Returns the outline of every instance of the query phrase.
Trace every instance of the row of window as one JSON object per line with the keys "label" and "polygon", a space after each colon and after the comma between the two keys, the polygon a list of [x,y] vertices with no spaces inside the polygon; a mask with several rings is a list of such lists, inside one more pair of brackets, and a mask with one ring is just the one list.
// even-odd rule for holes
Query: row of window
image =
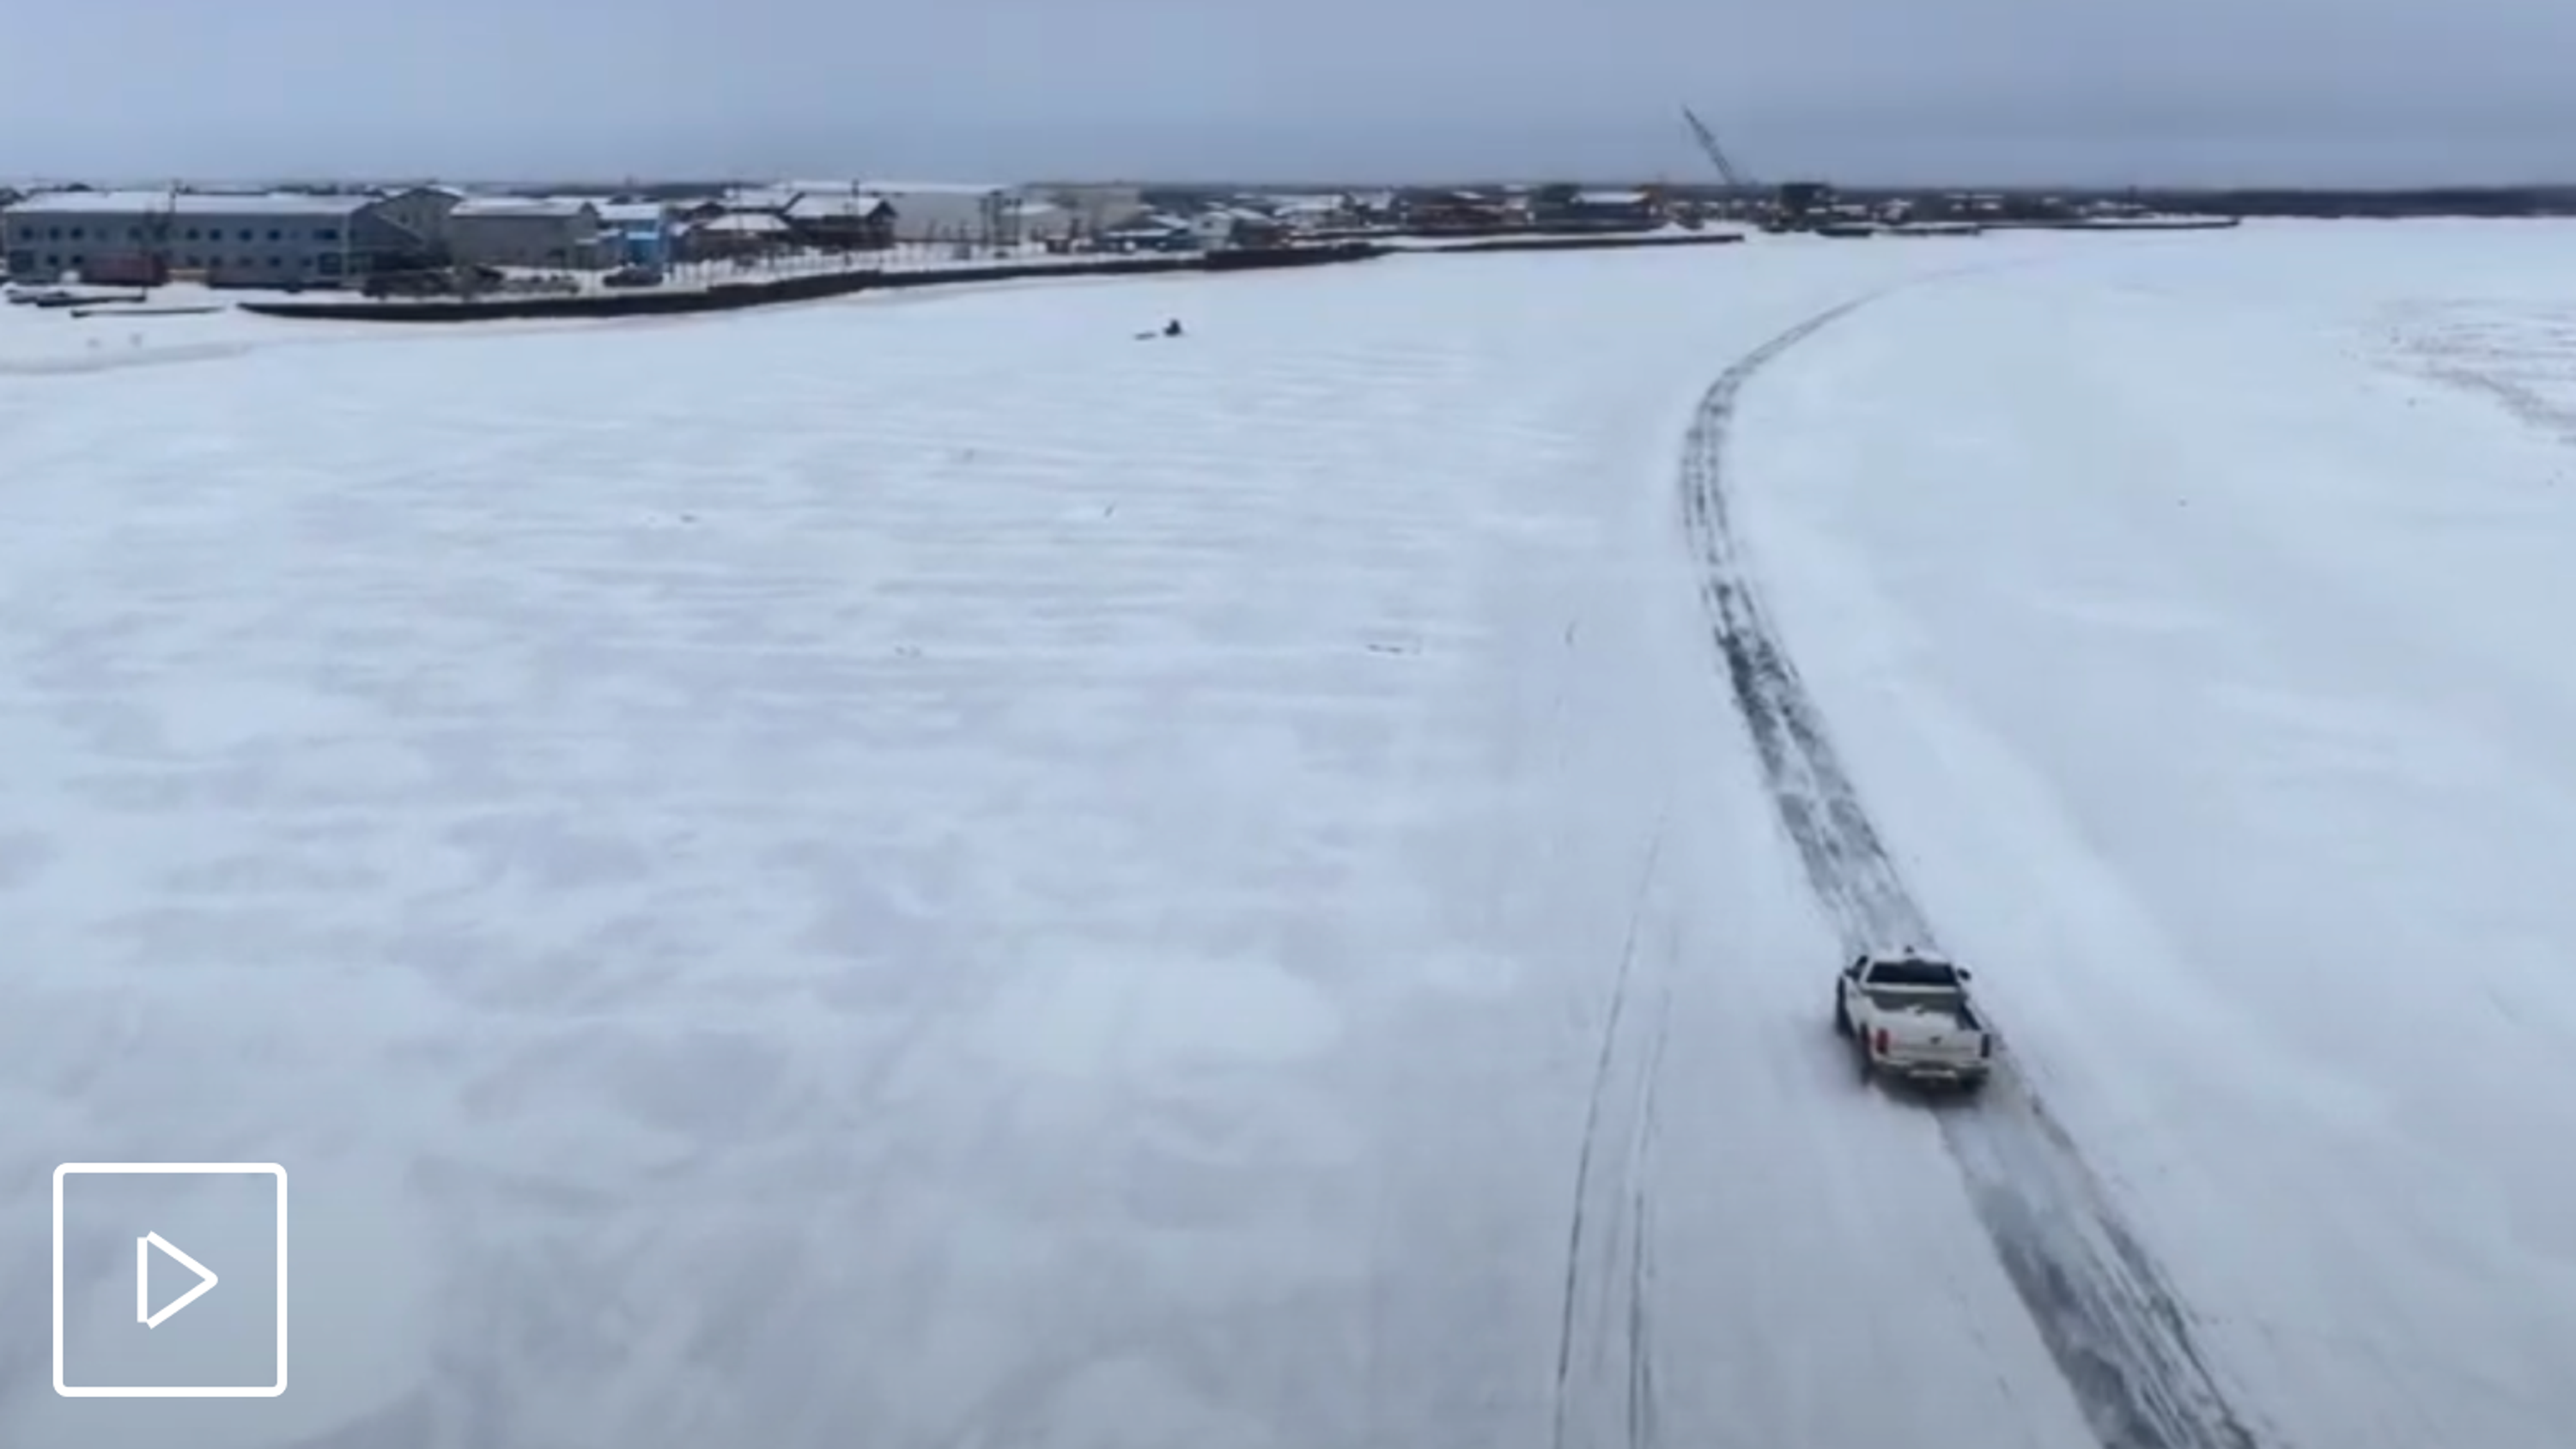
{"label": "row of window", "polygon": [[[179,255],[171,257],[171,265],[182,270],[203,270],[233,272],[252,271],[318,270],[325,274],[337,274],[341,269],[341,258],[334,253],[292,259],[274,255],[264,258],[237,257],[228,261],[222,256]],[[10,254],[10,271],[35,271],[40,260],[43,271],[51,273],[79,269],[85,265],[85,258],[80,255],[45,254],[40,257],[35,252],[19,251]]]}
{"label": "row of window", "polygon": [[[88,228],[77,225],[67,227],[57,226],[41,228],[29,223],[20,223],[16,230],[16,240],[23,243],[41,240],[57,242],[89,240]],[[178,239],[190,242],[222,242],[226,232],[220,227],[190,227],[171,231]],[[339,227],[318,227],[311,230],[309,240],[334,244],[341,239]],[[146,228],[139,226],[126,226],[123,240],[140,243],[146,239]],[[258,228],[241,228],[233,237],[240,242],[249,243],[259,241]],[[267,242],[278,243],[288,240],[287,230],[272,227],[265,233]],[[96,241],[114,240],[115,227],[96,227]]]}

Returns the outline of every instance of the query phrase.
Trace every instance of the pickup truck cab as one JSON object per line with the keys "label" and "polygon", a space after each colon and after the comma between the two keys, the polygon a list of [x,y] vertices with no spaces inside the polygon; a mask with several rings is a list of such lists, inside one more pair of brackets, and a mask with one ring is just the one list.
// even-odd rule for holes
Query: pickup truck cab
{"label": "pickup truck cab", "polygon": [[1997,1042],[1969,998],[1970,971],[1943,960],[1909,954],[1861,956],[1844,969],[1837,982],[1835,1029],[1853,1041],[1864,1082],[1886,1075],[1922,1085],[1945,1085],[1973,1092],[1987,1083]]}

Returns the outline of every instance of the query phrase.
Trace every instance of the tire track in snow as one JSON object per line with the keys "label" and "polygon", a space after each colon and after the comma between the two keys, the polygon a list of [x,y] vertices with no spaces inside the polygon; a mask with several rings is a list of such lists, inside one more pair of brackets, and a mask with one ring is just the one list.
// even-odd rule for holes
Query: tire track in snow
{"label": "tire track in snow", "polygon": [[[1649,1449],[1656,1443],[1651,1298],[1653,1266],[1648,1168],[1656,1135],[1656,1096],[1669,1020],[1669,980],[1659,989],[1652,1019],[1641,1022],[1633,1011],[1641,928],[1663,844],[1664,826],[1659,820],[1642,867],[1608,1004],[1573,1177],[1565,1256],[1559,1339],[1553,1391],[1552,1449],[1600,1443],[1612,1433],[1607,1390],[1614,1378],[1611,1356],[1619,1357],[1616,1442],[1624,1449]],[[1614,1099],[1625,1095],[1628,1128],[1615,1180],[1609,1177],[1607,1117]]]}
{"label": "tire track in snow", "polygon": [[1659,1442],[1652,1307],[1655,1266],[1653,1251],[1654,1223],[1650,1173],[1659,1132],[1659,1096],[1656,1091],[1669,1034],[1671,992],[1668,978],[1659,999],[1652,1037],[1642,1072],[1631,1159],[1629,1206],[1631,1230],[1626,1279],[1628,1310],[1624,1327],[1627,1358],[1625,1429],[1628,1449],[1648,1449]]}
{"label": "tire track in snow", "polygon": [[[1943,1140],[2004,1269],[2104,1449],[2253,1449],[2258,1442],[2209,1373],[2194,1342],[2190,1323],[2158,1266],[2119,1219],[2070,1138],[2007,1060],[1978,1108],[1937,1114]],[[1873,292],[1805,320],[1735,362],[1705,392],[1686,439],[1681,480],[1687,529],[1703,563],[1702,592],[1716,642],[1779,815],[1811,884],[1842,937],[1845,954],[1906,944],[1938,950],[1928,917],[1910,892],[1830,743],[1822,722],[1759,599],[1728,514],[1726,449],[1741,390],[1769,364],[1808,338],[1884,294]]]}

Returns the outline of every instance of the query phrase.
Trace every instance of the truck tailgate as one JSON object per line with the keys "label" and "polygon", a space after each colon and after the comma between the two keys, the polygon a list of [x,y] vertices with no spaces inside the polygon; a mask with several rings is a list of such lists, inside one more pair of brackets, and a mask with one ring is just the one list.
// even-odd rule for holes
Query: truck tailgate
{"label": "truck tailgate", "polygon": [[1896,1063],[1967,1067],[1984,1058],[1986,1047],[1985,1032],[1962,1023],[1956,1014],[1944,1011],[1888,1012],[1883,1019],[1891,1032],[1885,1057]]}
{"label": "truck tailgate", "polygon": [[1891,1042],[1890,1060],[1898,1063],[1964,1067],[1972,1066],[1984,1058],[1983,1034],[1974,1032],[1943,1031],[1912,1040],[1898,1039]]}

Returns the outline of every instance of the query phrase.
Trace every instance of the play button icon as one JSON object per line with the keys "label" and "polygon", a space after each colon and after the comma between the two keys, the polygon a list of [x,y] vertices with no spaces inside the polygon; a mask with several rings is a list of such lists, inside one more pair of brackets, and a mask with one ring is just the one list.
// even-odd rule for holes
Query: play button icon
{"label": "play button icon", "polygon": [[[218,1276],[154,1231],[136,1240],[136,1320],[148,1328],[156,1328],[218,1285]],[[152,1308],[151,1269],[155,1248],[195,1275],[199,1282],[155,1312]]]}
{"label": "play button icon", "polygon": [[[53,1378],[56,1394],[66,1398],[274,1398],[283,1394],[288,1380],[287,1180],[283,1167],[264,1163],[65,1163],[55,1169],[53,1241]],[[0,1439],[19,1440],[0,1427]]]}

